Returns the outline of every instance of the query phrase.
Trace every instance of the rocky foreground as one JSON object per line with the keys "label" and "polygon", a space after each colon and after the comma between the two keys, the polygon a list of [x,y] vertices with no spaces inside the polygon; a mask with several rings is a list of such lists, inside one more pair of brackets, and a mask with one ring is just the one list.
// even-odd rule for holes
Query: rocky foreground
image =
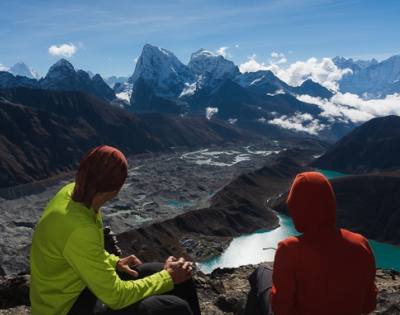
{"label": "rocky foreground", "polygon": [[[256,266],[250,265],[236,268],[217,269],[209,275],[198,272],[195,277],[203,315],[219,315],[230,314],[239,315],[244,314],[244,309],[249,288],[249,284],[247,278]],[[30,314],[28,295],[29,280],[29,276],[25,275],[16,277],[0,277],[0,315],[25,315]],[[381,314],[389,315],[400,314],[400,273],[392,270],[384,270],[378,269],[376,279],[379,290],[378,304],[377,309],[371,314]]]}

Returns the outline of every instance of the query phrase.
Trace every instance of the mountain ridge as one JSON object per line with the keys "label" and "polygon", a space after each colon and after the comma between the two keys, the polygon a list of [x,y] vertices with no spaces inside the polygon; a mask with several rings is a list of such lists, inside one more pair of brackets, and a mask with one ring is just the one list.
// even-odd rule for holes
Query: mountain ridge
{"label": "mountain ridge", "polygon": [[356,128],[337,142],[323,155],[314,162],[314,166],[324,169],[333,170],[348,174],[355,174],[375,172],[391,171],[400,169],[400,116],[390,115],[384,117],[374,118],[367,122]]}

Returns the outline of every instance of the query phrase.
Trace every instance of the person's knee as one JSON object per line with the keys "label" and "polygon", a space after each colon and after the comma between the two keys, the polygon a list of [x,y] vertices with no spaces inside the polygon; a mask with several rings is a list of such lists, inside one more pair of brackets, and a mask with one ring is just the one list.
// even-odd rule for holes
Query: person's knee
{"label": "person's knee", "polygon": [[145,263],[141,265],[135,267],[135,269],[139,274],[139,278],[141,278],[149,276],[162,270],[163,270],[164,265],[162,263],[156,262],[153,262],[149,263]]}
{"label": "person's knee", "polygon": [[189,305],[186,301],[176,296],[172,295],[159,295],[155,296],[152,296],[142,301],[139,308],[146,314],[163,315],[175,314],[186,315],[193,315],[193,314]]}
{"label": "person's knee", "polygon": [[254,271],[249,277],[248,279],[250,283],[251,288],[259,295],[263,292],[271,288],[272,286],[272,272],[273,272],[271,268],[264,266],[258,266]]}
{"label": "person's knee", "polygon": [[181,314],[188,315],[192,315],[192,312],[188,302],[178,297],[176,297],[174,304],[174,310],[177,312],[174,314]]}

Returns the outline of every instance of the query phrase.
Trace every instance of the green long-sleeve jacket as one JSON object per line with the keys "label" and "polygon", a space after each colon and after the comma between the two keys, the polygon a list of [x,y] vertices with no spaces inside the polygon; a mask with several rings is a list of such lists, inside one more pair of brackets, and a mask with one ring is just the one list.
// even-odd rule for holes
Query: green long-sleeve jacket
{"label": "green long-sleeve jacket", "polygon": [[44,212],[34,232],[30,258],[31,272],[30,298],[31,302],[31,311],[33,315],[66,315],[83,289],[87,287],[104,303],[113,309],[120,309],[152,295],[165,293],[173,289],[173,280],[167,271],[162,271],[148,277],[138,280],[124,281],[119,278],[115,270],[118,257],[104,250],[103,225],[100,212],[96,215],[93,209],[87,208],[81,203],[74,202],[71,197],[74,187],[74,182],[62,188],[50,202]]}

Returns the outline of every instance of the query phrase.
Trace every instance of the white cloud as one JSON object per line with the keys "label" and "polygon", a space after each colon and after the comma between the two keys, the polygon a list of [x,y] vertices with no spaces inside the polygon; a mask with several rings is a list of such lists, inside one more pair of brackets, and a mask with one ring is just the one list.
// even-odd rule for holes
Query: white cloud
{"label": "white cloud", "polygon": [[283,53],[273,52],[270,54],[271,60],[270,58],[270,63],[271,65],[278,64],[282,64],[287,63],[287,60],[284,54]]}
{"label": "white cloud", "polygon": [[195,83],[185,83],[185,86],[179,96],[179,98],[186,96],[189,96],[194,95],[197,89],[197,82],[193,82]]}
{"label": "white cloud", "polygon": [[278,117],[268,121],[269,124],[276,125],[282,128],[299,132],[304,132],[313,135],[317,135],[319,131],[320,131],[326,128],[326,125],[321,123],[318,119],[314,119],[311,114],[305,113],[296,112],[294,115],[289,117],[285,115]]}
{"label": "white cloud", "polygon": [[77,51],[77,47],[74,44],[70,43],[68,44],[63,44],[59,46],[55,45],[53,45],[48,48],[48,52],[52,55],[55,56],[64,57],[68,58],[73,56],[76,52]]}
{"label": "white cloud", "polygon": [[2,64],[0,64],[0,71],[9,71],[9,67],[6,66]]}
{"label": "white cloud", "polygon": [[351,69],[339,69],[334,63],[331,58],[323,58],[319,60],[313,57],[305,61],[298,61],[291,64],[286,68],[282,68],[277,64],[271,65],[270,70],[281,79],[290,85],[297,86],[306,80],[311,79],[316,82],[317,82],[331,90],[337,91],[338,87],[337,83],[346,73],[351,73]]}
{"label": "white cloud", "polygon": [[206,117],[209,121],[212,117],[212,116],[216,114],[217,112],[218,114],[218,108],[214,107],[207,107],[206,110]]}
{"label": "white cloud", "polygon": [[400,115],[400,94],[394,94],[386,96],[384,99],[369,99],[367,100],[362,98],[357,95],[349,93],[337,93],[329,100],[323,99],[316,97],[312,97],[308,95],[303,95],[296,97],[301,101],[317,105],[322,110],[321,117],[327,118],[332,122],[337,121],[346,122],[361,123],[366,121],[375,117],[390,115]]}
{"label": "white cloud", "polygon": [[239,120],[236,118],[229,118],[228,121],[228,123],[233,125],[234,124]]}
{"label": "white cloud", "polygon": [[270,55],[269,63],[259,62],[256,59],[256,55],[249,57],[248,60],[239,66],[240,72],[254,72],[260,70],[269,70],[271,71],[282,80],[290,85],[295,86],[301,85],[305,80],[310,79],[321,84],[322,85],[333,91],[338,91],[338,81],[346,74],[351,73],[351,69],[339,69],[334,63],[331,58],[323,58],[319,60],[313,57],[305,61],[297,61],[291,64],[286,67],[282,67],[282,65],[287,63],[287,59],[283,53],[273,52]]}
{"label": "white cloud", "polygon": [[267,70],[270,68],[264,63],[259,63],[256,59],[256,55],[254,54],[250,57],[248,57],[248,61],[244,62],[243,64],[239,65],[239,68],[240,72],[244,73],[249,72],[255,72],[261,70]]}
{"label": "white cloud", "polygon": [[239,44],[235,44],[235,48],[239,48],[241,46]]}
{"label": "white cloud", "polygon": [[226,51],[230,48],[225,46],[224,46],[222,47],[221,47],[218,49],[216,51],[217,54],[223,56],[224,58],[229,57],[230,57],[230,54]]}

